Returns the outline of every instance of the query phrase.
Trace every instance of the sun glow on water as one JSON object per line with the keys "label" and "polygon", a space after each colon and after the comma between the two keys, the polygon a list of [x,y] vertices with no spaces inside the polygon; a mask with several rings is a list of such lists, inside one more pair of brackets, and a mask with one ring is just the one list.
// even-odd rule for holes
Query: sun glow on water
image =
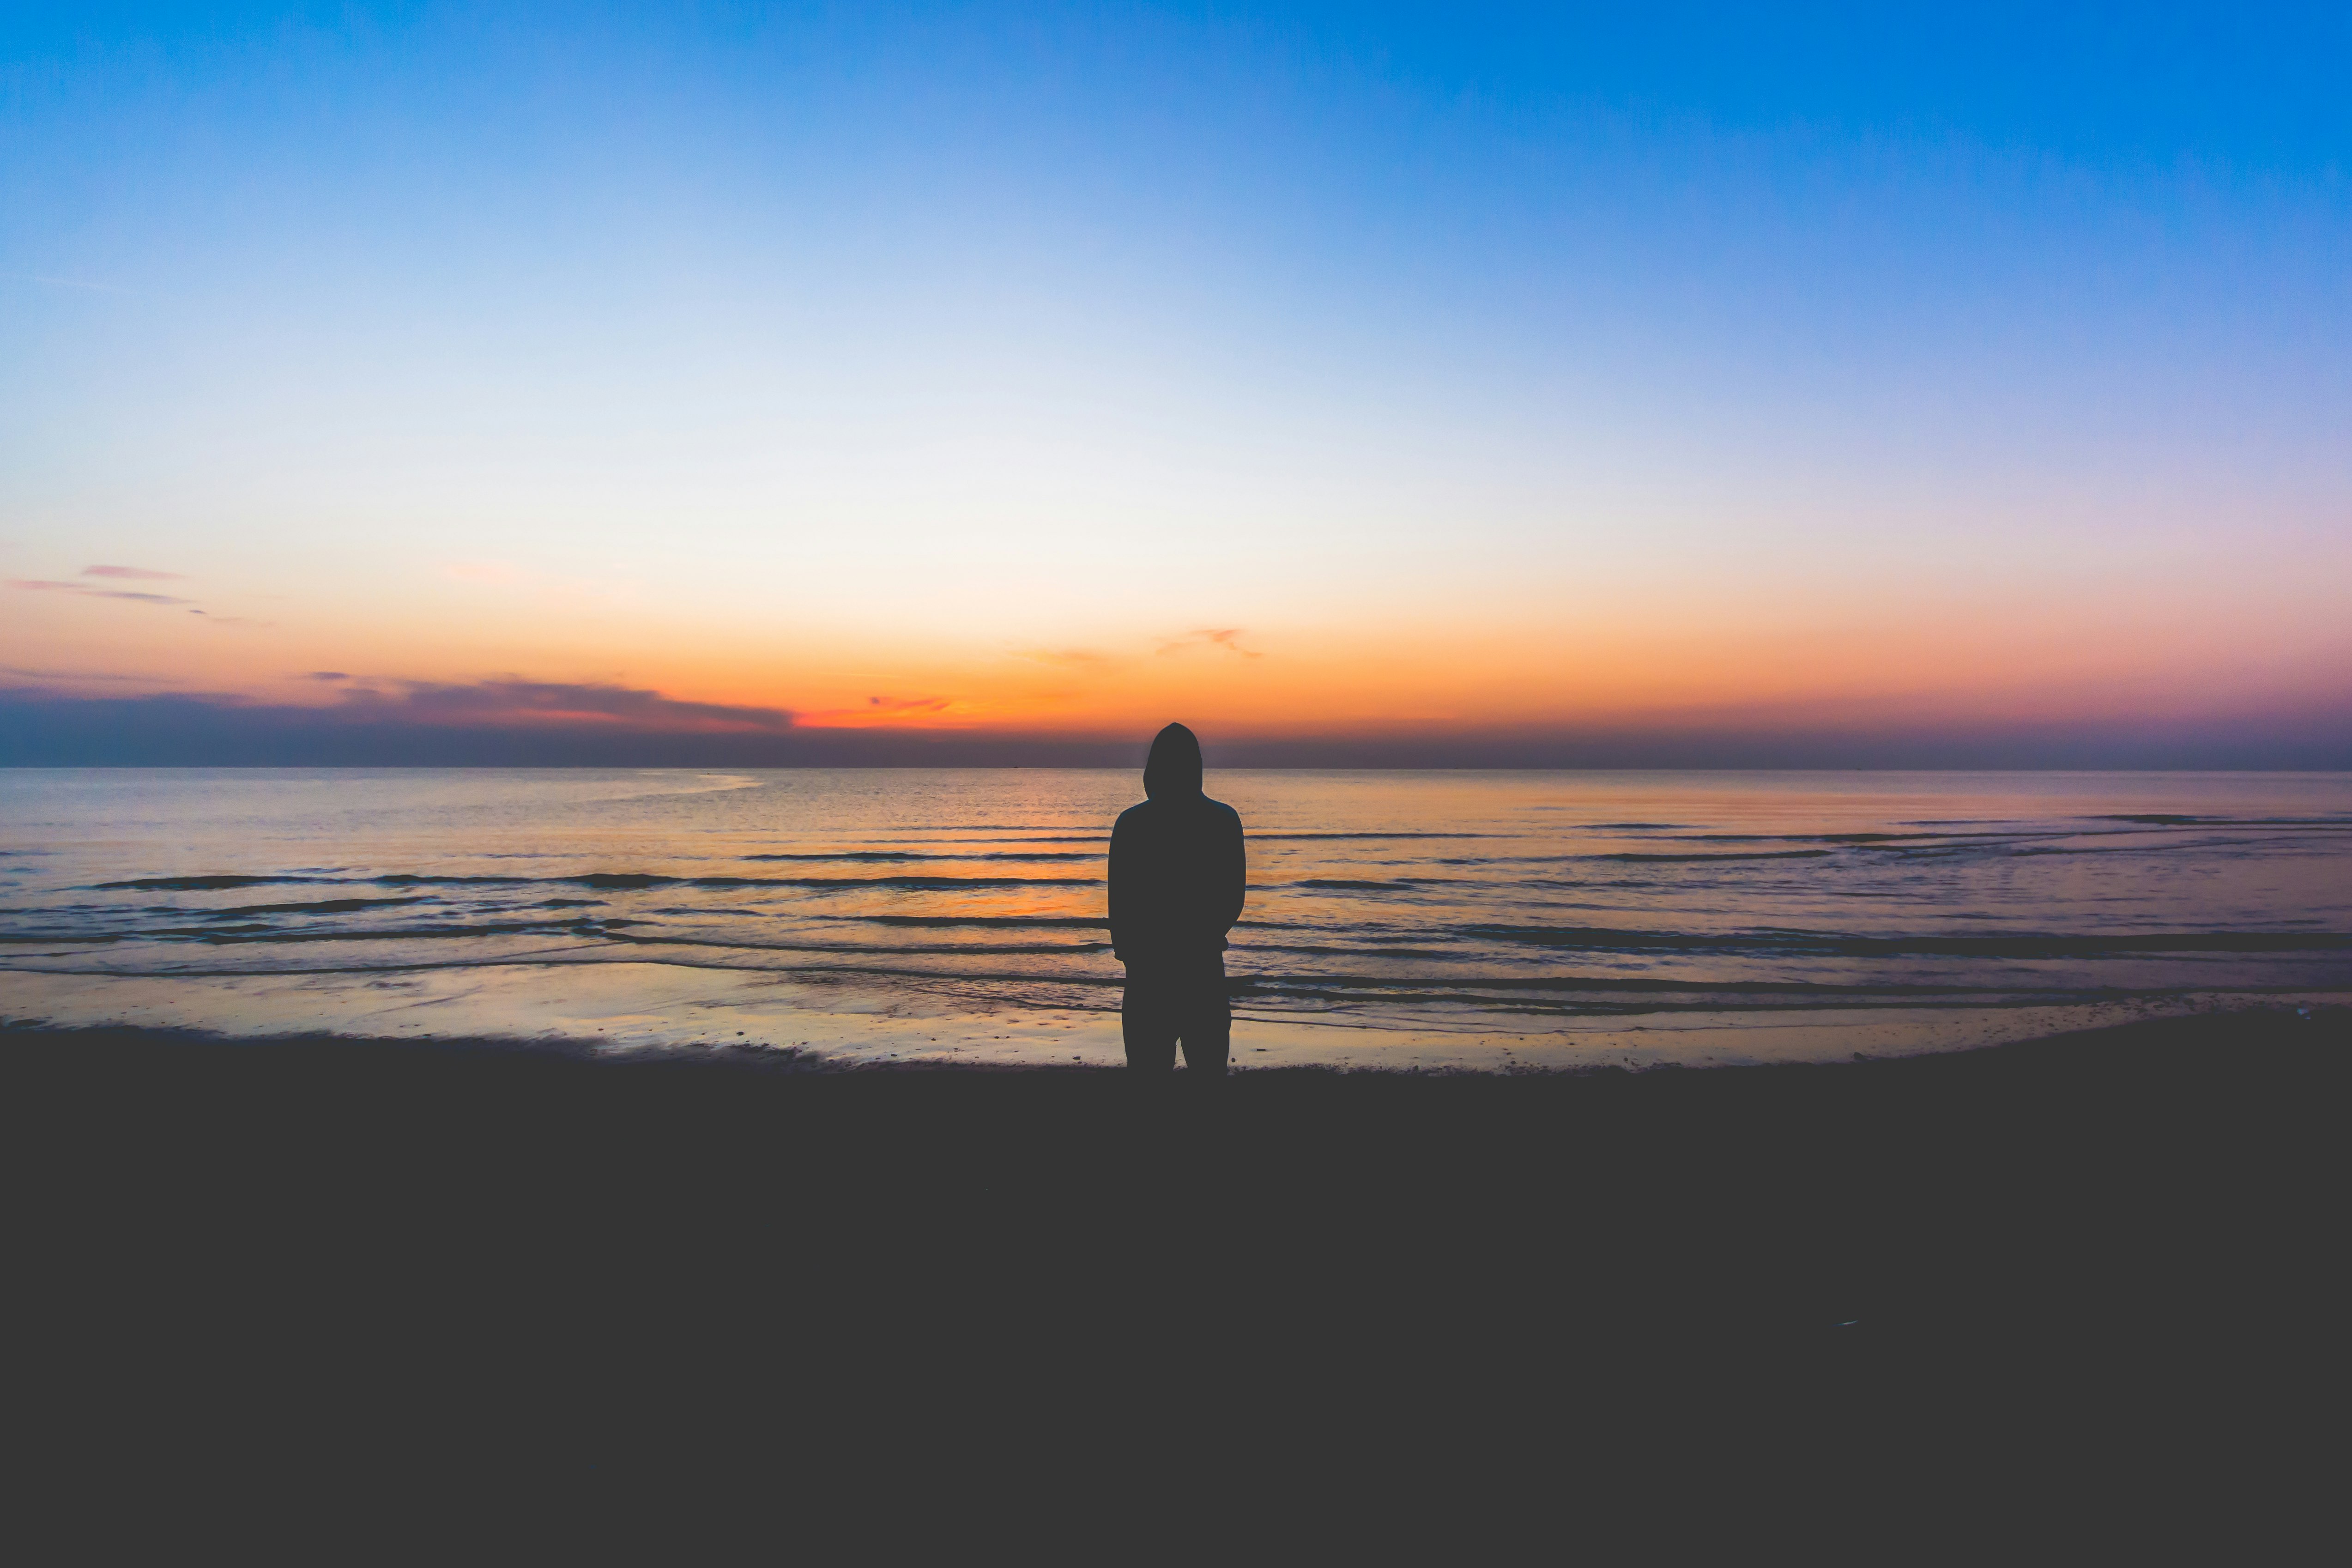
{"label": "sun glow on water", "polygon": [[[2158,1011],[2338,993],[2352,983],[2352,784],[2341,775],[1249,772],[1211,778],[1248,825],[1251,888],[1228,959],[1246,1063],[1307,1060],[1588,1065],[1612,1052],[1693,1064],[1760,1051],[1819,1058],[1982,1041]],[[351,1033],[618,1035],[651,1047],[734,1039],[863,1058],[992,1041],[992,1059],[1054,1059],[1076,1037],[1113,1059],[1121,971],[1108,948],[1103,862],[1110,821],[1138,793],[1129,772],[1038,770],[144,772],[0,773],[13,840],[0,877],[0,961],[18,1005],[117,1018],[156,1006],[175,1021],[245,1033],[334,1021]]]}

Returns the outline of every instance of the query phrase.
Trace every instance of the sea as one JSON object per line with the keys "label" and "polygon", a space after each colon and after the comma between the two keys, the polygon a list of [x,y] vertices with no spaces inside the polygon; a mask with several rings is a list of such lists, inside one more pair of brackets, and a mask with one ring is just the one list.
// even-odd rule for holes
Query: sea
{"label": "sea", "polygon": [[[1228,954],[1238,1066],[1518,1071],[1834,1060],[1969,1047],[2170,1013],[2339,1005],[2352,990],[2352,773],[1258,771],[1212,772],[1209,791],[1239,809],[1248,831],[1249,895]],[[1116,1064],[1122,973],[1106,931],[1105,854],[1113,817],[1141,795],[1134,772],[1071,770],[16,770],[0,771],[0,1016],[14,1024],[142,1024],[240,1037],[293,1034],[543,1041],[611,1052],[751,1053],[791,1066]]]}

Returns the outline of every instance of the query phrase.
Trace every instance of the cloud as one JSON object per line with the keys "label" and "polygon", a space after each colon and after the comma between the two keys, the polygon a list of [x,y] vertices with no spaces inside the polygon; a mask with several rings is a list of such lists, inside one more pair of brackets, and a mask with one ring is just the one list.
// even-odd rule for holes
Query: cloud
{"label": "cloud", "polygon": [[[793,712],[772,707],[698,702],[612,683],[534,681],[513,676],[455,683],[351,676],[348,672],[320,669],[292,677],[332,688],[331,700],[321,704],[268,704],[231,693],[161,694],[121,700],[193,704],[214,712],[236,715],[242,724],[323,731],[362,728],[576,731],[584,733],[670,736],[782,735],[794,729]],[[79,700],[69,687],[85,680],[118,679],[154,685],[154,678],[95,676],[55,670],[0,667],[0,673],[41,683],[15,695],[39,701],[68,704]]]}
{"label": "cloud", "polygon": [[79,694],[57,688],[0,689],[0,765],[786,767],[807,766],[1140,766],[1150,737],[961,731],[891,724],[803,729],[784,710],[687,702],[625,688],[488,680],[470,684],[393,682],[356,701],[264,704],[226,693],[155,693],[131,697]]}
{"label": "cloud", "polygon": [[100,589],[77,583],[33,580],[9,580],[5,585],[16,590],[64,593],[81,596],[125,600],[163,605],[185,605],[194,602],[183,597],[133,591]]}
{"label": "cloud", "polygon": [[[683,701],[636,688],[501,679],[466,683],[375,681],[315,704],[263,704],[226,693],[155,693],[129,697],[75,693],[60,684],[0,689],[0,765],[454,765],[648,767],[921,766],[1140,766],[1153,726],[1083,733],[926,724],[907,702],[912,721],[814,724],[820,714]],[[1761,712],[1706,722],[1465,731],[1407,727],[1385,734],[1227,734],[1204,725],[1211,767],[1862,768],[2352,768],[2352,702],[2326,703],[2175,721],[2095,720],[1802,727]]]}
{"label": "cloud", "polygon": [[81,575],[122,580],[173,581],[185,580],[184,574],[163,571],[122,565],[97,564],[82,568]]}
{"label": "cloud", "polygon": [[[621,731],[643,734],[777,734],[792,729],[795,715],[782,709],[685,701],[652,690],[609,684],[544,682],[506,678],[467,683],[394,681],[346,687],[326,713],[411,724],[479,727],[569,727]],[[321,671],[311,679],[343,680],[350,677]]]}
{"label": "cloud", "polygon": [[1157,651],[1163,656],[1185,651],[1198,647],[1220,647],[1237,656],[1252,658],[1262,657],[1262,652],[1243,647],[1238,641],[1245,628],[1209,628],[1195,630],[1177,638],[1163,640]]}

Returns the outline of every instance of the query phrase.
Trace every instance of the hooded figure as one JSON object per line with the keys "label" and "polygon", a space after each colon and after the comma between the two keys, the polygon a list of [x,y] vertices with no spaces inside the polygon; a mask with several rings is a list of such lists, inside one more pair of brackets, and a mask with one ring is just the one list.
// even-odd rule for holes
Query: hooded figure
{"label": "hooded figure", "polygon": [[1129,1064],[1135,1069],[1170,1071],[1181,1039],[1188,1068],[1223,1074],[1229,1050],[1230,1023],[1223,962],[1227,932],[1239,917],[1244,899],[1245,860],[1241,820],[1234,809],[1203,795],[1200,742],[1185,725],[1170,724],[1155,737],[1143,774],[1147,801],[1120,814],[1109,851],[1109,916],[1114,949],[1129,972],[1122,1017]]}

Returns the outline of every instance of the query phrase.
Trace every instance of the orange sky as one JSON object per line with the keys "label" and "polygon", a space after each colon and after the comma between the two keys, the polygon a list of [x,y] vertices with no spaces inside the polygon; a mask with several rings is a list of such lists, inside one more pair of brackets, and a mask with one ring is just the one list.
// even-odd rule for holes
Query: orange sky
{"label": "orange sky", "polygon": [[[226,692],[267,701],[328,702],[352,684],[514,679],[630,687],[691,701],[790,710],[801,726],[1117,734],[1179,717],[1229,738],[1405,735],[1601,724],[1672,729],[1749,716],[1832,727],[2183,715],[2326,703],[2352,688],[2352,636],[2335,616],[2332,575],[2254,584],[2217,559],[2197,592],[2171,578],[2089,593],[2081,583],[1902,584],[1865,596],[1837,582],[1743,584],[1700,570],[1675,588],[1622,574],[1618,583],[1432,580],[1424,602],[1279,605],[1246,623],[1139,606],[1131,625],[999,600],[992,616],[941,626],[919,614],[837,605],[779,582],[771,616],[739,584],[700,608],[667,602],[656,586],[458,566],[321,593],[218,590],[206,572],[129,581],[50,565],[64,588],[11,590],[4,658],[16,682],[96,696],[140,691]],[[140,591],[186,604],[98,596]]]}

